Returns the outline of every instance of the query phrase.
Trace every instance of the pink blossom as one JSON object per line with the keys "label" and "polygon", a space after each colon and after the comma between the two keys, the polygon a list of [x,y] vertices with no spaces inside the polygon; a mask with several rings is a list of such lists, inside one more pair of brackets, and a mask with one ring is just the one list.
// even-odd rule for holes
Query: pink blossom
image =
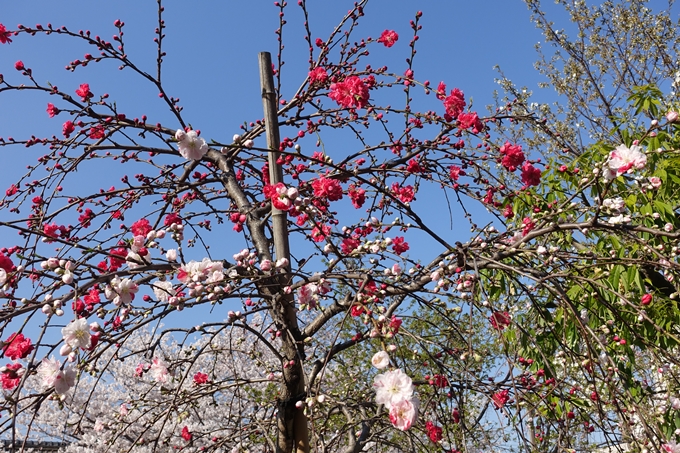
{"label": "pink blossom", "polygon": [[369,97],[369,90],[365,83],[357,76],[350,76],[341,82],[333,83],[330,88],[329,97],[334,100],[340,105],[346,108],[362,108],[367,105]]}
{"label": "pink blossom", "polygon": [[75,91],[77,95],[81,97],[81,101],[83,102],[87,102],[93,95],[90,90],[89,84],[85,83],[81,84],[79,88]]}
{"label": "pink blossom", "polygon": [[299,288],[297,293],[298,297],[298,301],[301,306],[305,306],[312,309],[316,307],[318,288],[316,284],[312,283],[309,283]]}
{"label": "pink blossom", "polygon": [[114,305],[118,306],[125,305],[129,305],[134,298],[136,293],[138,292],[138,285],[128,278],[121,279],[117,276],[111,280],[110,284],[106,287],[105,292],[107,299],[113,301]]}
{"label": "pink blossom", "polygon": [[523,183],[528,187],[540,185],[541,171],[526,161],[522,167],[521,178]]}
{"label": "pink blossom", "polygon": [[311,85],[324,85],[328,80],[328,75],[326,70],[322,67],[317,67],[309,72],[309,81]]}
{"label": "pink blossom", "polygon": [[312,186],[314,191],[314,196],[320,198],[326,198],[330,201],[336,201],[342,199],[343,195],[342,188],[339,181],[322,176],[312,182]]}
{"label": "pink blossom", "polygon": [[6,27],[2,24],[0,22],[0,42],[1,44],[10,43],[12,42],[11,36],[11,32],[7,31]]}
{"label": "pink blossom", "polygon": [[208,383],[209,379],[207,374],[201,372],[197,372],[193,377],[193,380],[196,385],[200,385]]}
{"label": "pink blossom", "polygon": [[178,148],[180,155],[186,159],[193,160],[199,160],[208,152],[209,147],[204,139],[199,137],[197,132],[195,130],[191,130],[183,134],[179,132],[185,132],[180,130],[176,133],[176,137],[182,137],[178,141]]}
{"label": "pink blossom", "polygon": [[50,118],[51,118],[58,114],[59,113],[59,109],[54,106],[54,104],[50,103],[48,103],[47,108],[47,112]]}
{"label": "pink blossom", "polygon": [[297,197],[298,193],[296,189],[292,188],[288,188],[281,182],[274,185],[266,185],[263,190],[265,196],[272,201],[272,205],[277,209],[284,211],[288,211],[293,205],[293,200]]}
{"label": "pink blossom", "polygon": [[73,133],[75,129],[75,126],[73,122],[69,120],[64,123],[62,129],[63,134],[65,138],[69,138],[71,133]]}
{"label": "pink blossom", "polygon": [[425,426],[425,429],[429,437],[432,442],[436,443],[442,440],[442,428],[436,425],[432,421],[428,421]]}
{"label": "pink blossom", "polygon": [[456,181],[458,180],[460,176],[462,176],[466,175],[466,172],[459,167],[454,165],[449,168],[450,178],[451,176],[452,180]]}
{"label": "pink blossom", "polygon": [[373,386],[376,392],[376,404],[383,404],[389,409],[395,404],[412,399],[414,389],[411,378],[402,372],[400,368],[380,374],[375,377]]}
{"label": "pink blossom", "polygon": [[[443,100],[446,113],[446,117],[447,121],[451,121],[458,118],[466,104],[464,97],[464,93],[457,88],[451,90],[450,95],[444,98]],[[443,88],[445,91],[446,87],[444,84]]]}
{"label": "pink blossom", "polygon": [[365,202],[366,197],[365,195],[366,191],[359,187],[353,186],[355,185],[350,185],[349,188],[348,193],[352,202],[353,206],[358,209],[362,207]]}
{"label": "pink blossom", "polygon": [[133,223],[130,229],[134,236],[141,236],[146,237],[149,232],[153,229],[148,219],[144,218]]}
{"label": "pink blossom", "polygon": [[609,157],[607,164],[609,168],[608,178],[612,178],[630,172],[634,169],[642,169],[646,166],[647,160],[647,156],[642,152],[642,148],[637,145],[633,145],[629,148],[622,144],[618,146],[615,150],[611,151]]}
{"label": "pink blossom", "polygon": [[12,333],[4,343],[2,349],[4,356],[10,359],[15,360],[26,358],[33,350],[34,348],[30,339],[25,337],[22,333]]}
{"label": "pink blossom", "polygon": [[23,375],[25,370],[20,363],[11,363],[13,364],[8,364],[0,369],[0,382],[2,386],[3,390],[12,390],[17,387]]}
{"label": "pink blossom", "polygon": [[662,183],[662,181],[660,178],[656,177],[649,177],[648,180],[653,189],[657,189],[661,187]]}
{"label": "pink blossom", "polygon": [[482,122],[479,118],[476,112],[471,113],[461,113],[458,117],[459,125],[461,129],[471,129],[474,134],[478,134],[484,130],[484,126]]}
{"label": "pink blossom", "polygon": [[415,422],[418,416],[419,400],[416,398],[406,400],[402,400],[392,405],[389,411],[390,422],[398,429],[404,431],[408,430]]}
{"label": "pink blossom", "polygon": [[65,344],[75,350],[79,348],[84,349],[88,349],[90,346],[90,339],[91,335],[89,331],[89,325],[86,318],[79,318],[78,320],[72,321],[62,329],[62,334]]}
{"label": "pink blossom", "polygon": [[520,145],[513,145],[506,141],[504,145],[498,150],[502,156],[501,163],[506,169],[510,171],[514,171],[524,162],[525,158],[524,154]]}
{"label": "pink blossom", "polygon": [[149,369],[149,372],[153,378],[158,382],[162,383],[166,383],[168,381],[170,374],[167,364],[162,358],[154,357],[152,360],[152,364]]}
{"label": "pink blossom", "polygon": [[14,264],[10,258],[10,257],[1,252],[0,253],[0,268],[5,270],[5,272],[12,272],[13,269],[14,271]]}
{"label": "pink blossom", "polygon": [[491,324],[494,329],[498,330],[502,330],[506,327],[510,325],[511,319],[509,313],[504,311],[505,312],[495,311],[489,318]]}
{"label": "pink blossom", "polygon": [[509,392],[506,388],[506,390],[499,391],[493,394],[492,399],[493,403],[496,408],[497,409],[501,409],[508,402],[509,398]]}
{"label": "pink blossom", "polygon": [[397,255],[401,255],[404,252],[409,250],[409,246],[407,242],[406,243],[404,237],[395,237],[392,242],[392,246],[394,251]]}
{"label": "pink blossom", "polygon": [[383,43],[385,47],[392,47],[398,40],[398,35],[395,31],[391,30],[384,30],[381,35],[377,42]]}
{"label": "pink blossom", "polygon": [[183,283],[208,281],[215,282],[224,278],[223,270],[224,270],[222,262],[218,261],[212,261],[205,257],[202,261],[198,262],[193,260],[181,266],[178,273],[178,279]]}
{"label": "pink blossom", "polygon": [[413,186],[409,185],[402,187],[400,187],[398,183],[393,183],[391,189],[394,194],[401,202],[405,203],[409,203],[414,200],[415,196],[415,192]]}
{"label": "pink blossom", "polygon": [[678,444],[674,442],[668,442],[666,443],[661,445],[661,447],[664,452],[671,453],[680,453],[680,444]]}
{"label": "pink blossom", "polygon": [[40,378],[42,387],[46,390],[52,388],[53,388],[57,394],[65,394],[69,389],[75,385],[76,371],[71,365],[68,365],[61,371],[61,362],[53,358],[44,358],[39,366],[37,370],[38,377]]}
{"label": "pink blossom", "polygon": [[180,216],[176,213],[172,212],[174,213],[170,213],[165,217],[164,221],[164,225],[168,227],[172,226],[173,225],[180,225],[182,224],[182,220]]}
{"label": "pink blossom", "polygon": [[378,369],[383,369],[389,366],[390,359],[388,353],[385,351],[380,351],[372,356],[371,362],[374,367]]}
{"label": "pink blossom", "polygon": [[101,125],[97,125],[89,129],[88,136],[91,138],[96,140],[99,139],[103,138],[105,135],[105,130],[103,126]]}

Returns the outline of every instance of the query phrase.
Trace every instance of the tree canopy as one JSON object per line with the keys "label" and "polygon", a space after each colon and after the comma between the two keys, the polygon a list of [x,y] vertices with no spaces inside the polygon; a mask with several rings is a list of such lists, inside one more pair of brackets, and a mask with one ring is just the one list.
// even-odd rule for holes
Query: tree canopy
{"label": "tree canopy", "polygon": [[[14,445],[37,439],[64,441],[64,452],[151,451],[351,452],[426,451],[473,452],[680,451],[678,260],[680,189],[680,134],[677,12],[672,1],[665,10],[642,0],[593,2],[559,0],[571,22],[560,30],[537,0],[526,0],[529,13],[545,37],[537,65],[555,104],[534,102],[535,94],[500,74],[496,102],[485,112],[473,105],[466,87],[417,79],[417,50],[424,12],[414,11],[409,38],[388,28],[376,38],[360,35],[369,0],[357,1],[326,37],[312,36],[307,2],[279,3],[278,53],[259,53],[263,115],[224,137],[205,137],[161,78],[166,58],[164,8],[159,0],[153,65],[129,58],[124,19],[115,19],[113,41],[66,26],[0,24],[0,46],[44,35],[87,46],[91,51],[66,67],[85,77],[94,66],[131,73],[157,94],[169,115],[162,122],[120,110],[115,100],[89,83],[57,88],[19,60],[0,81],[0,97],[41,95],[55,133],[46,136],[0,137],[0,152],[21,151],[27,170],[13,176],[0,203],[0,320],[3,358],[0,434]],[[308,62],[301,80],[286,74],[286,17],[295,7],[303,13]],[[377,51],[402,52],[407,69],[384,66]]]}

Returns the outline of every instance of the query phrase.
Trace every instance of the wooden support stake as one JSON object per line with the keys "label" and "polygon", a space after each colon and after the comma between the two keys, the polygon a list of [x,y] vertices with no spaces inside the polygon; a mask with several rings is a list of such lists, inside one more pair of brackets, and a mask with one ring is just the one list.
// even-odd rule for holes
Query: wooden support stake
{"label": "wooden support stake", "polygon": [[[283,173],[282,168],[278,161],[280,154],[279,148],[280,142],[277,107],[277,96],[274,84],[271,57],[270,52],[259,52],[259,67],[267,142],[270,183],[274,185],[283,181]],[[287,223],[287,212],[272,207],[272,230],[276,261],[283,258],[288,260],[289,264],[279,276],[280,302],[284,305],[285,319],[288,328],[299,332],[292,294],[284,294],[283,288],[291,283],[291,274],[289,240],[289,235]],[[285,433],[279,432],[279,436],[283,435],[288,438],[284,448],[280,440],[277,446],[277,452],[287,453],[294,449],[295,453],[309,453],[310,449],[309,443],[308,422],[303,410],[289,406],[295,402],[290,400],[283,403],[289,407],[279,409],[279,417],[288,418],[292,413],[292,431],[288,430],[291,420],[287,419],[279,424],[279,430],[285,429]],[[285,392],[290,396],[304,395],[305,383],[300,353],[294,357],[288,357],[296,362],[295,368],[286,370],[297,378],[297,386]],[[293,343],[289,345],[292,352],[297,351],[297,346]],[[291,343],[291,338],[287,337],[283,341]],[[290,385],[286,381],[283,385]]]}

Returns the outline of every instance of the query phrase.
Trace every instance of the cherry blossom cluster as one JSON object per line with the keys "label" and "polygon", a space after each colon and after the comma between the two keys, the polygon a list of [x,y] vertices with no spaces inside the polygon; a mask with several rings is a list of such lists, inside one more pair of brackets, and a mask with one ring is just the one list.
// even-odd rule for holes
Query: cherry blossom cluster
{"label": "cherry blossom cluster", "polygon": [[[389,417],[392,424],[397,428],[403,431],[410,429],[417,419],[420,402],[417,396],[414,395],[414,388],[411,378],[404,373],[401,369],[394,369],[375,376],[373,386],[376,393],[376,403],[380,405],[384,405],[389,412]],[[389,364],[389,358],[384,351],[375,355],[372,360],[377,369],[381,369],[385,367]]]}
{"label": "cherry blossom cluster", "polygon": [[606,179],[611,179],[618,176],[634,172],[637,169],[643,169],[647,163],[647,156],[642,152],[642,148],[636,144],[632,145],[630,148],[622,144],[610,153],[607,162],[608,171],[604,175]]}
{"label": "cherry blossom cluster", "polygon": [[312,283],[308,283],[300,287],[297,292],[297,297],[299,305],[299,309],[303,310],[307,309],[311,310],[317,308],[318,302],[321,297],[331,291],[330,284],[322,278],[318,282]]}

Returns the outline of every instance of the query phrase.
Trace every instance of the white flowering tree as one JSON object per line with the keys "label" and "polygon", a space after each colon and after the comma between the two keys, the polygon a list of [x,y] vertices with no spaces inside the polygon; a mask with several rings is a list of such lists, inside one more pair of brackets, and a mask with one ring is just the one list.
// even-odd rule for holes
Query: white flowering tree
{"label": "white flowering tree", "polygon": [[[636,451],[677,451],[679,417],[677,277],[679,134],[675,80],[678,38],[668,13],[651,13],[642,1],[596,6],[564,2],[581,33],[577,42],[553,28],[536,1],[527,2],[548,39],[563,50],[540,67],[567,101],[558,109],[532,103],[530,94],[501,79],[506,94],[488,114],[472,110],[461,89],[414,79],[414,62],[422,12],[414,15],[405,73],[371,63],[369,49],[380,46],[399,53],[397,32],[385,30],[378,39],[356,36],[368,0],[355,4],[326,38],[314,38],[305,27],[310,59],[303,81],[282,76],[283,41],[273,68],[268,54],[259,55],[264,118],[247,122],[233,138],[203,137],[162,82],[164,11],[159,2],[156,71],[146,72],[125,53],[125,22],[114,20],[114,43],[66,27],[0,25],[0,46],[39,35],[60,36],[92,47],[91,52],[67,66],[78,74],[111,62],[150,83],[173,118],[163,122],[119,110],[115,102],[85,83],[66,88],[45,84],[22,60],[0,81],[0,96],[43,93],[54,136],[0,138],[3,152],[25,147],[39,155],[8,185],[0,209],[0,264],[2,347],[0,433],[18,448],[29,439],[63,440],[67,451],[467,451],[590,451],[599,447]],[[281,28],[291,7],[310,15],[303,0],[296,5],[278,4]],[[81,177],[95,169],[102,181],[95,189]]]}

